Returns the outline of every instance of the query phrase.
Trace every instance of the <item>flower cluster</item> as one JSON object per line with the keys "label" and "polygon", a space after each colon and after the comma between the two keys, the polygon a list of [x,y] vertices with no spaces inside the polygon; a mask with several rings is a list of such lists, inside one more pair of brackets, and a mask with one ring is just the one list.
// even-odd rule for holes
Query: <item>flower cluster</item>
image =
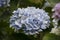
{"label": "flower cluster", "polygon": [[28,34],[31,35],[37,34],[47,28],[49,28],[50,19],[49,21],[50,17],[47,15],[49,14],[42,9],[37,8],[33,7],[28,7],[26,8],[19,8],[13,12],[13,14],[10,18],[10,27],[12,27],[16,29],[17,30],[21,29],[25,32],[24,33],[28,35]]}
{"label": "flower cluster", "polygon": [[51,10],[54,11],[52,18],[55,18],[53,20],[53,24],[54,28],[57,28],[58,26],[58,22],[60,19],[60,3],[57,3],[53,9]]}
{"label": "flower cluster", "polygon": [[52,11],[54,11],[52,18],[59,19],[60,21],[60,3],[57,3],[53,9]]}
{"label": "flower cluster", "polygon": [[8,7],[9,5],[10,0],[0,0],[0,7],[3,6],[7,5]]}

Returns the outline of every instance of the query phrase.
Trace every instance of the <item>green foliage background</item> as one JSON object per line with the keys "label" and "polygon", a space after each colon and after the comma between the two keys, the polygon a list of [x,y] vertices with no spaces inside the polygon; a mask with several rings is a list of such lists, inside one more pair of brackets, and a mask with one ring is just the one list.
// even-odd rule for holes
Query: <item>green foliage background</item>
{"label": "green foliage background", "polygon": [[[9,19],[12,14],[13,10],[16,10],[18,7],[23,8],[23,7],[34,6],[34,7],[42,8],[44,6],[45,0],[42,0],[42,1],[40,0],[41,2],[38,3],[36,4],[36,3],[33,3],[33,1],[29,1],[29,0],[11,0],[11,2],[10,2],[10,7],[0,7],[0,40],[42,40],[42,39],[44,40],[55,40],[56,37],[57,37],[57,36],[54,35],[54,34],[49,34],[50,31],[50,32],[52,27],[53,27],[52,23],[50,24],[50,28],[43,31],[43,32],[40,33],[37,37],[34,37],[34,36],[28,36],[22,33],[16,33],[16,32],[14,32],[14,29],[11,28],[9,27]],[[44,10],[48,12],[50,17],[52,16],[52,11],[51,10],[53,7],[50,6],[50,7],[46,7]],[[49,1],[47,0],[48,2],[53,3],[55,5],[56,2],[51,0]],[[60,36],[58,36],[58,40],[60,40],[59,38],[60,38]],[[50,39],[50,37],[54,37],[53,39]],[[52,21],[52,18],[50,20]],[[52,6],[54,6],[51,4]],[[46,36],[45,34],[47,34]],[[53,35],[51,36],[51,35]],[[36,1],[37,2],[37,1]],[[45,35],[45,36],[44,36]],[[48,36],[47,35],[48,35]],[[43,39],[44,38],[44,39]]]}

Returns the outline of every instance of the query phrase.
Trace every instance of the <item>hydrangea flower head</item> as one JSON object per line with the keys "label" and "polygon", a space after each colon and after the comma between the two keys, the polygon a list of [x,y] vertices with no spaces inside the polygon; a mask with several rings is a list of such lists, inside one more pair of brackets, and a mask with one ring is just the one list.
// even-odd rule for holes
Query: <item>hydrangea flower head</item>
{"label": "hydrangea flower head", "polygon": [[5,6],[11,6],[9,4],[10,0],[0,0],[0,7]]}
{"label": "hydrangea flower head", "polygon": [[10,26],[18,30],[21,29],[23,30],[25,34],[30,35],[38,34],[40,32],[48,28],[49,28],[50,19],[49,21],[50,17],[47,15],[49,14],[42,9],[37,8],[33,7],[28,7],[26,8],[19,8],[13,12],[13,14],[10,18]]}
{"label": "hydrangea flower head", "polygon": [[60,19],[60,3],[57,3],[53,9],[52,11],[54,11],[53,17],[51,18],[55,18]]}

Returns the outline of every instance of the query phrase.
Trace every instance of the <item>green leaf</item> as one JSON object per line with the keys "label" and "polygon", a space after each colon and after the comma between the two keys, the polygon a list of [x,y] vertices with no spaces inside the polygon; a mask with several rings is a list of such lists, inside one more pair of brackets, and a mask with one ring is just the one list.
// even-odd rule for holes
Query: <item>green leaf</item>
{"label": "green leaf", "polygon": [[43,37],[43,40],[60,40],[60,36],[54,35],[56,34],[49,34],[51,33],[47,34]]}
{"label": "green leaf", "polygon": [[47,0],[51,5],[52,7],[56,5],[54,4],[56,4],[60,2],[60,0]]}

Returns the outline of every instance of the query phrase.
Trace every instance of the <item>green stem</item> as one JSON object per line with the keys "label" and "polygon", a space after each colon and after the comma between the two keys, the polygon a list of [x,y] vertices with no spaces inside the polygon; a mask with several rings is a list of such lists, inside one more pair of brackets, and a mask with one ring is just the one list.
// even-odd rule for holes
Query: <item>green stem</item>
{"label": "green stem", "polygon": [[42,33],[41,33],[37,35],[37,40],[42,40],[44,34]]}
{"label": "green stem", "polygon": [[21,0],[19,0],[17,4],[17,8],[18,8]]}

